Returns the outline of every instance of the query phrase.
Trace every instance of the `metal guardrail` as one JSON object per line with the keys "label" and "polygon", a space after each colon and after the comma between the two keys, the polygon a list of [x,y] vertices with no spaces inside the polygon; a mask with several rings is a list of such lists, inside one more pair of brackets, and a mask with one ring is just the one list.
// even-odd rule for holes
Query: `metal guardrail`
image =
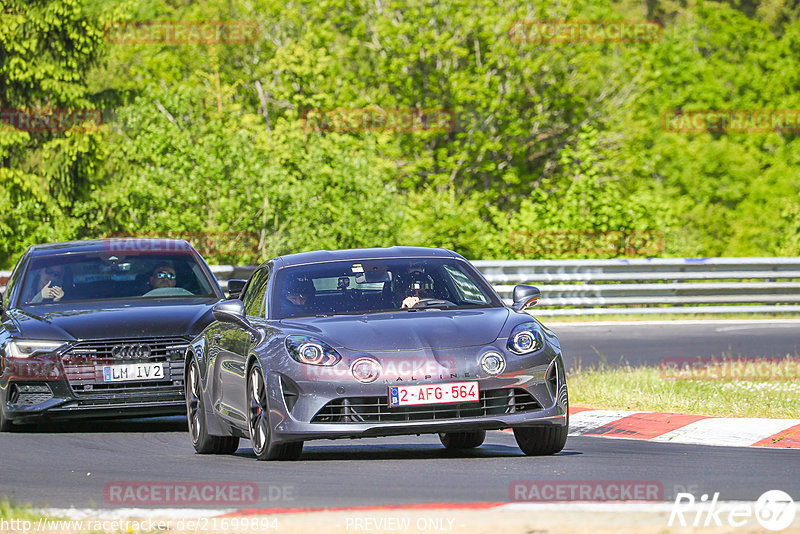
{"label": "metal guardrail", "polygon": [[800,257],[784,258],[669,258],[647,259],[477,261],[472,262],[504,298],[510,301],[514,285],[521,283],[536,285],[542,291],[542,298],[535,309],[535,315],[585,315],[679,313],[771,313],[800,312],[800,270]]}
{"label": "metal guardrail", "polygon": [[257,266],[241,266],[219,265],[210,265],[211,270],[219,282],[222,289],[227,292],[227,280],[232,279],[248,279],[252,274],[256,270]]}
{"label": "metal guardrail", "polygon": [[[542,291],[542,297],[533,314],[542,316],[573,315],[708,313],[800,313],[800,257],[782,258],[670,258],[646,259],[472,261],[504,299],[510,303],[514,285],[521,283],[536,285]],[[224,290],[230,278],[249,278],[255,266],[231,266],[217,265],[211,268]],[[0,273],[0,286],[4,286],[10,272],[4,271]]]}

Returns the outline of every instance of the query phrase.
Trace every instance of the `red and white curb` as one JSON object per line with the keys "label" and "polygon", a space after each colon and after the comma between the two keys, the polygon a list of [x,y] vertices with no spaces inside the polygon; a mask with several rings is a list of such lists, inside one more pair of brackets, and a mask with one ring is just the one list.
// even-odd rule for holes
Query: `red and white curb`
{"label": "red and white curb", "polygon": [[800,419],[725,418],[683,414],[606,410],[593,410],[582,408],[570,408],[570,436],[594,436],[610,438],[636,439],[672,443],[741,447],[763,447],[793,449],[800,449]]}

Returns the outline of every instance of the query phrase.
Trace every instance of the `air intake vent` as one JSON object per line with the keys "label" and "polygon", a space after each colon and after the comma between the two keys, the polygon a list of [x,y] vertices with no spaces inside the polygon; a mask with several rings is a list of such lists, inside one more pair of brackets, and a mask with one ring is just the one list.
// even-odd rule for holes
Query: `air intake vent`
{"label": "air intake vent", "polygon": [[423,421],[456,419],[497,415],[504,415],[541,409],[540,405],[526,390],[519,388],[500,389],[481,391],[479,401],[475,402],[439,405],[416,406],[389,408],[388,397],[357,397],[337,399],[326,404],[312,419],[311,423],[388,423],[410,421]]}

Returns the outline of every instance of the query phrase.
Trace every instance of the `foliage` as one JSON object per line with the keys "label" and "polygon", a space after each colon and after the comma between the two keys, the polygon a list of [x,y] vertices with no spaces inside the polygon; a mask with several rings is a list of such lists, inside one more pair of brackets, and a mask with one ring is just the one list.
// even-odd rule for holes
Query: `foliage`
{"label": "foliage", "polygon": [[[678,109],[800,109],[800,19],[791,2],[709,2],[578,0],[567,5],[554,1],[519,3],[508,0],[301,0],[297,2],[206,0],[191,3],[160,0],[0,0],[0,96],[3,108],[103,109],[104,124],[99,131],[28,132],[6,126],[0,133],[0,261],[6,269],[29,243],[113,235],[209,236],[226,244],[203,251],[211,262],[253,263],[277,254],[301,250],[402,244],[450,247],[471,258],[760,255],[800,254],[797,235],[800,224],[800,148],[796,133],[681,133],[662,130],[661,113]],[[556,43],[517,39],[510,30],[520,20],[635,20],[657,18],[666,25],[660,41],[636,43]],[[258,27],[257,39],[242,43],[115,42],[103,33],[107,23],[145,21],[245,21]],[[441,130],[419,126],[403,131],[349,128],[314,129],[302,117],[337,109],[412,113],[435,109],[454,120]],[[560,235],[607,236],[664,235],[658,247],[533,248],[514,245],[520,236]]]}
{"label": "foliage", "polygon": [[8,115],[71,110],[95,109],[86,91],[85,77],[92,67],[103,34],[97,22],[85,13],[81,0],[61,0],[57,2],[41,0],[1,0],[2,20],[0,27],[0,106],[4,113],[4,123],[0,125],[0,231],[0,260],[5,266],[29,244],[73,237],[81,222],[72,217],[73,200],[83,196],[92,186],[94,174],[98,169],[101,138],[97,132],[62,131],[39,131],[35,128],[18,129],[9,124]]}

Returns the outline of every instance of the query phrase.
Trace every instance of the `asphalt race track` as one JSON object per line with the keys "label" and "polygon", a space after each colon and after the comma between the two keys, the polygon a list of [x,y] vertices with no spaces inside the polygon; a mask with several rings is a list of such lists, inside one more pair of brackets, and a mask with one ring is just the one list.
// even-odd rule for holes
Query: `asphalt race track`
{"label": "asphalt race track", "polygon": [[[16,432],[0,434],[0,493],[17,502],[50,507],[115,508],[104,496],[105,485],[129,481],[152,482],[191,482],[208,481],[256,484],[259,499],[245,507],[272,508],[308,508],[444,502],[508,502],[511,482],[552,480],[655,481],[663,486],[663,501],[673,501],[677,492],[688,491],[695,495],[720,493],[719,500],[756,500],[765,491],[779,488],[794,496],[800,495],[800,478],[791,466],[800,466],[800,450],[718,447],[576,436],[569,438],[564,452],[552,457],[524,457],[510,433],[490,432],[483,447],[466,453],[447,452],[433,435],[357,440],[321,441],[308,443],[299,462],[257,462],[248,441],[243,439],[235,456],[202,456],[194,453],[182,417],[104,422],[81,422],[41,424]],[[762,323],[718,322],[701,324],[638,325],[552,325],[562,340],[568,368],[581,358],[583,364],[601,361],[603,353],[609,363],[629,362],[655,365],[663,357],[710,356],[728,352],[749,356],[780,356],[797,351],[799,322],[768,322]],[[242,508],[211,503],[202,508]]]}
{"label": "asphalt race track", "polygon": [[[673,500],[677,490],[696,494],[720,492],[720,500],[755,500],[766,490],[779,488],[793,495],[800,494],[800,478],[785,466],[800,463],[800,451],[682,445],[589,437],[570,437],[563,453],[549,457],[526,457],[519,451],[511,433],[490,432],[483,447],[467,453],[448,453],[433,436],[311,442],[298,462],[257,462],[246,439],[234,456],[202,456],[194,453],[180,417],[155,420],[135,420],[101,424],[73,423],[61,426],[56,434],[43,429],[28,433],[13,433],[0,436],[3,460],[2,491],[13,494],[15,501],[53,507],[112,508],[104,500],[104,485],[130,481],[211,481],[256,484],[260,500],[249,507],[274,508],[359,506],[436,502],[508,502],[510,484],[515,481],[571,480],[654,481],[662,483],[665,501]],[[227,508],[211,503],[204,508]]]}
{"label": "asphalt race track", "polygon": [[584,367],[603,362],[612,366],[628,363],[632,365],[658,366],[660,361],[665,358],[720,357],[725,356],[783,358],[788,354],[794,357],[800,356],[800,320],[731,320],[655,322],[601,323],[561,323],[540,317],[541,322],[557,333],[561,343],[567,369],[573,369],[578,362]]}

